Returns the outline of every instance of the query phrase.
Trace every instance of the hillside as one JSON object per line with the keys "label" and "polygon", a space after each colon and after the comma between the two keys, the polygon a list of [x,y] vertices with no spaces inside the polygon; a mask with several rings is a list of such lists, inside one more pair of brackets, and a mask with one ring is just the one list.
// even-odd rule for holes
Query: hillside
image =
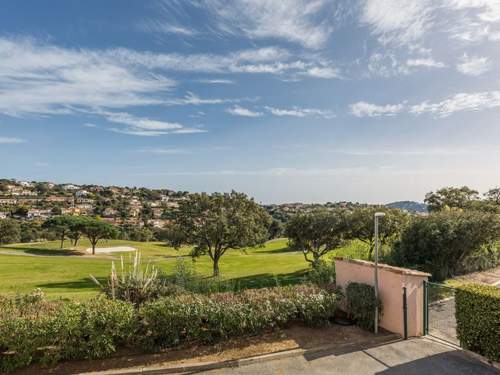
{"label": "hillside", "polygon": [[396,201],[398,202],[393,202],[386,205],[386,206],[391,208],[395,208],[408,211],[408,212],[421,213],[426,213],[427,211],[427,206],[426,204],[414,201]]}

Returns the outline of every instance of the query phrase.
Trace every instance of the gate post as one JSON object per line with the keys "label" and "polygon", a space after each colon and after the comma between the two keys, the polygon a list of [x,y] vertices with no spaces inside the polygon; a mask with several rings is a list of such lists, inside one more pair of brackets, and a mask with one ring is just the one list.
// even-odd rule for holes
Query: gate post
{"label": "gate post", "polygon": [[423,326],[424,324],[423,331],[424,335],[428,335],[429,327],[429,310],[428,291],[429,287],[428,285],[428,281],[424,280],[423,283]]}
{"label": "gate post", "polygon": [[408,327],[407,308],[407,289],[405,285],[403,288],[403,314],[404,334],[404,339],[406,340],[408,337]]}

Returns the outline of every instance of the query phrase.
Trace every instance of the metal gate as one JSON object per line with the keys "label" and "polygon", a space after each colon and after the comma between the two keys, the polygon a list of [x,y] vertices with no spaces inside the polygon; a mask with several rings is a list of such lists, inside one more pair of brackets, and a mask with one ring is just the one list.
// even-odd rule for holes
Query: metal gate
{"label": "metal gate", "polygon": [[456,334],[455,301],[455,288],[441,284],[429,282],[424,282],[424,330],[426,334],[459,346],[459,341]]}

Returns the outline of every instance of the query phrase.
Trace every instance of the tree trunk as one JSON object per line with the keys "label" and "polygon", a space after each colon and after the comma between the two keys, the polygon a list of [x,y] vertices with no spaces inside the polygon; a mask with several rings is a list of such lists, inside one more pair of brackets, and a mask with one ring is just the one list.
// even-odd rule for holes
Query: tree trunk
{"label": "tree trunk", "polygon": [[219,258],[215,258],[214,256],[213,265],[213,276],[215,277],[219,276],[220,273],[219,268]]}
{"label": "tree trunk", "polygon": [[96,243],[92,241],[92,255],[95,255],[95,249]]}
{"label": "tree trunk", "polygon": [[63,249],[64,244],[64,240],[65,236],[64,234],[61,236],[60,249]]}

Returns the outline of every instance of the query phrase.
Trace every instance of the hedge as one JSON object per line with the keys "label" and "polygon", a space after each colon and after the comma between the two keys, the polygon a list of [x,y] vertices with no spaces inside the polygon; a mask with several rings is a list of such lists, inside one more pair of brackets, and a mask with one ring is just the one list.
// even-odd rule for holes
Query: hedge
{"label": "hedge", "polygon": [[362,328],[370,331],[374,330],[375,308],[377,305],[379,313],[379,319],[382,313],[382,305],[380,299],[376,300],[374,287],[367,284],[352,282],[346,286],[346,306],[348,315]]}
{"label": "hedge", "polygon": [[456,310],[457,336],[461,343],[462,347],[480,354],[494,361],[500,361],[500,288],[492,286],[476,284],[465,284],[457,288],[456,293]]}
{"label": "hedge", "polygon": [[141,351],[149,351],[176,346],[183,342],[211,343],[221,339],[259,333],[298,322],[308,325],[325,325],[335,315],[338,296],[316,286],[300,285],[296,286],[249,290],[239,293],[221,293],[210,295],[185,294],[163,298],[146,303],[138,307],[130,302],[106,299],[102,296],[86,302],[46,302],[41,295],[36,294],[0,299],[0,373],[9,371],[34,363],[49,364],[64,360],[100,358],[108,356],[124,346]]}
{"label": "hedge", "polygon": [[334,316],[337,306],[337,296],[317,287],[309,286],[295,286],[247,290],[241,293],[221,293],[210,296],[196,295],[184,295],[160,299],[145,305],[139,309],[141,332],[137,335],[140,347],[150,350],[155,350],[175,346],[182,342],[194,342],[211,343],[220,339],[260,333],[264,331],[286,326],[294,322],[300,322],[307,325],[324,325]]}

